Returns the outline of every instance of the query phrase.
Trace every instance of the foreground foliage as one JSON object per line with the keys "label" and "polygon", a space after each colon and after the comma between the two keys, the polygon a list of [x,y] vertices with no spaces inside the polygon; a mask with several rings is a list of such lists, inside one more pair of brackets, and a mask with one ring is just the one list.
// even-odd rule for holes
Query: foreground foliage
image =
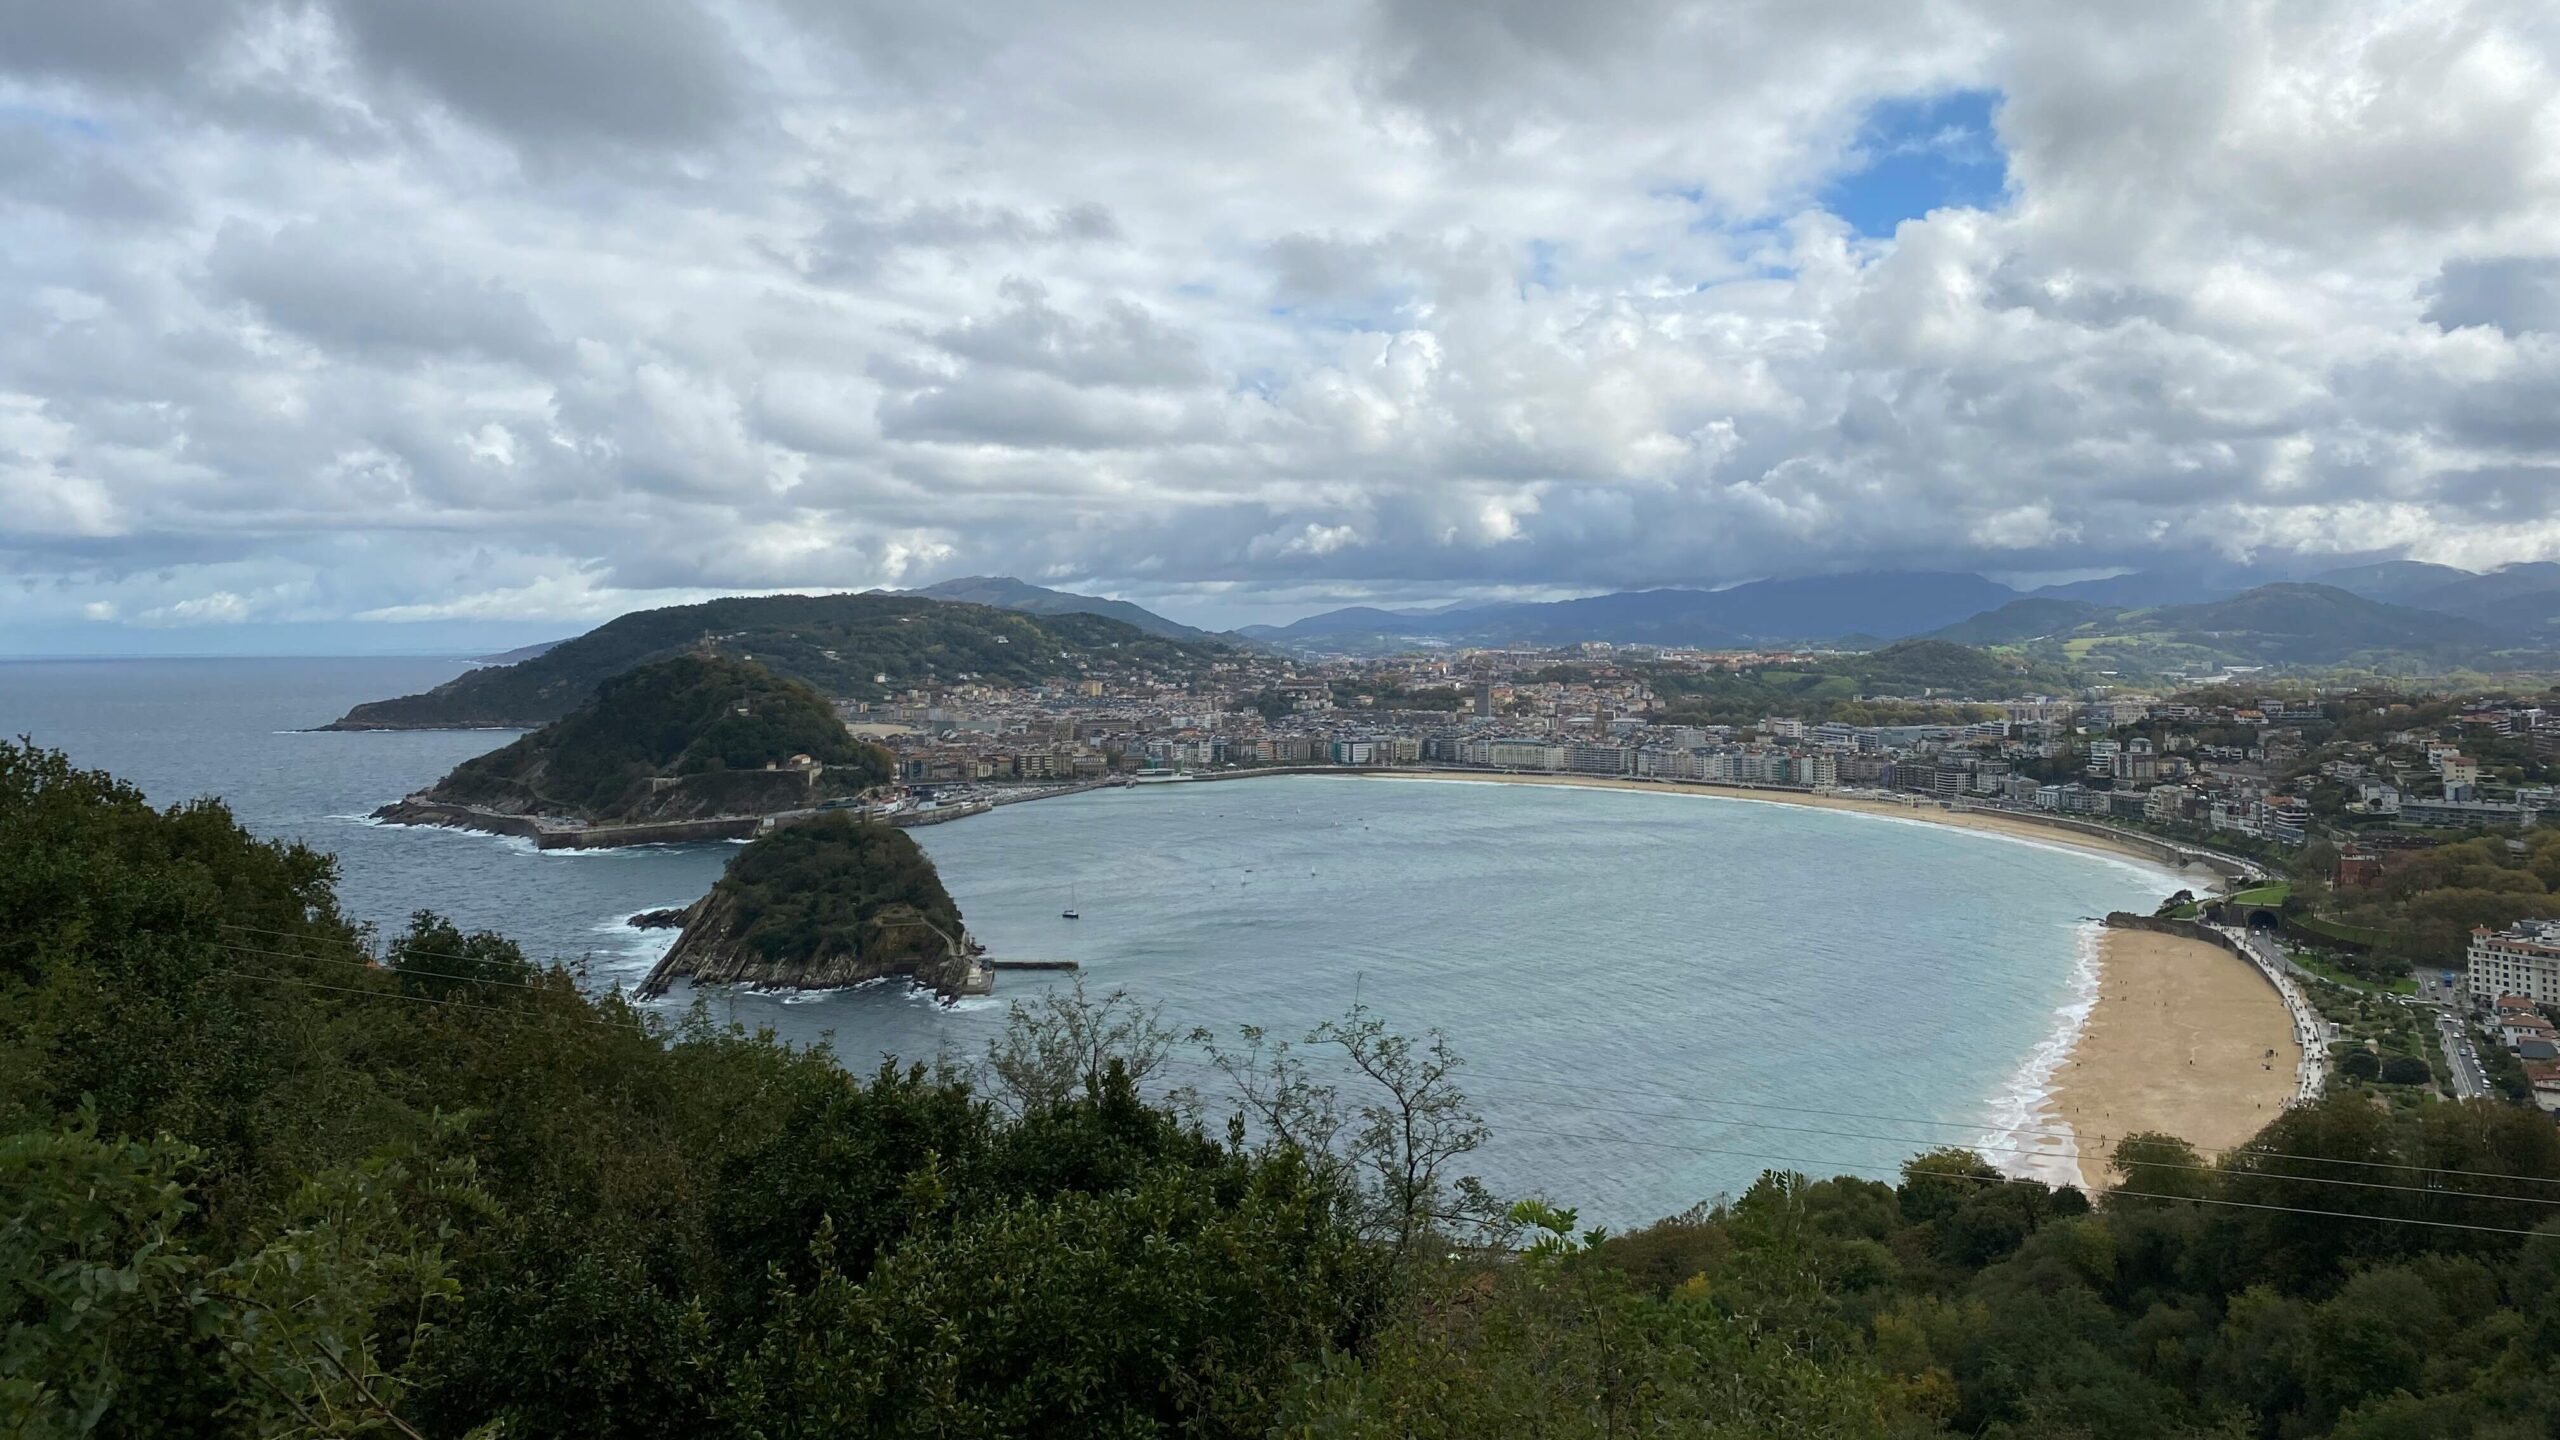
{"label": "foreground foliage", "polygon": [[2249,1149],[2209,1162],[2164,1136],[2126,1142],[2121,1190],[2098,1210],[2072,1190],[2009,1182],[1962,1151],[1920,1155],[1893,1181],[1770,1174],[1737,1199],[1616,1238],[1536,1201],[1496,1211],[1462,1173],[1482,1136],[1445,1043],[1396,1037],[1359,1013],[1288,1047],[1254,1034],[1217,1054],[1255,1118],[1208,1130],[1160,1090],[1176,1041],[1127,1000],[1059,996],[1017,1015],[981,1079],[889,1065],[857,1078],[828,1057],[693,1020],[669,1034],[490,938],[423,916],[373,958],[337,909],[326,857],[248,838],[216,804],[153,811],[131,790],[37,750],[0,748],[0,1434],[35,1436],[1602,1436],[2534,1436],[2560,1415],[2560,1235],[2549,1220],[2560,1164],[2549,1125],[2522,1111],[2445,1104],[2400,1117],[2348,1101],[2286,1116]]}

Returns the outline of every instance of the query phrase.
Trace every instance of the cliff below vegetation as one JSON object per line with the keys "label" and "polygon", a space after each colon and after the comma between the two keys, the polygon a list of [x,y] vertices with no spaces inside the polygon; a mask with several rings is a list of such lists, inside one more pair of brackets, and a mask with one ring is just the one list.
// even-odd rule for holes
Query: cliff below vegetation
{"label": "cliff below vegetation", "polygon": [[681,656],[637,669],[609,681],[573,713],[457,768],[434,786],[376,812],[376,818],[403,823],[449,824],[527,834],[556,828],[682,826],[779,814],[855,798],[890,778],[887,752],[849,736],[825,700],[807,687],[747,664],[709,656]]}
{"label": "cliff below vegetation", "polygon": [[682,935],[640,986],[642,996],[662,994],[676,979],[794,989],[844,988],[887,976],[904,975],[948,998],[984,990],[984,970],[966,937],[961,916],[928,859],[907,835],[891,827],[831,814],[780,829],[742,849],[710,893],[685,911]]}

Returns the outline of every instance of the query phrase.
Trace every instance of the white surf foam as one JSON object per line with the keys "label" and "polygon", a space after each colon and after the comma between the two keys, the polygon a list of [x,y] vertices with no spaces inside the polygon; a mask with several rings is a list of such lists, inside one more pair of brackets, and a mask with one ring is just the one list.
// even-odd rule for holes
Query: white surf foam
{"label": "white surf foam", "polygon": [[1987,1159],[2007,1173],[2057,1184],[2079,1184],[2079,1141],[2054,1105],[2055,1078],[2079,1041],[2099,994],[2101,924],[2086,921],[2076,927],[2076,953],[2067,1000],[2054,1011],[2055,1025],[1990,1102],[1993,1128],[1980,1139]]}

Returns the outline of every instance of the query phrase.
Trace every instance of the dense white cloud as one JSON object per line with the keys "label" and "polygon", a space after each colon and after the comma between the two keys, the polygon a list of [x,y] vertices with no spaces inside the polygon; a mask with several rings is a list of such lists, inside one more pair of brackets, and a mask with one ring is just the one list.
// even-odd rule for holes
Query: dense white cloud
{"label": "dense white cloud", "polygon": [[[585,618],[723,589],[855,588],[987,571],[1120,591],[1214,620],[1327,602],[1723,581],[1804,570],[1951,565],[2018,573],[2147,564],[2171,554],[2413,554],[2477,566],[2560,553],[2560,29],[2531,4],[1648,2],[1622,6],[1351,0],[1283,7],[861,4],[830,0],[483,0],[421,8],[345,0],[0,0],[0,626]],[[1867,196],[1911,215],[1889,236],[1865,237],[1826,208],[1886,157],[1984,146],[1976,133],[1878,134],[1876,116],[1988,92],[2007,185],[1996,197]]]}

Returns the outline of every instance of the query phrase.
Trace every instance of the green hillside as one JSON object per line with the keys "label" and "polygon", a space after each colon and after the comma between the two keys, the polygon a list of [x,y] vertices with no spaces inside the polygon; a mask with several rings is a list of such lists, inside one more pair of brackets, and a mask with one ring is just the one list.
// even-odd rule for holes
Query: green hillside
{"label": "green hillside", "polygon": [[933,599],[999,607],[1036,615],[1088,614],[1121,621],[1152,635],[1176,639],[1207,640],[1211,633],[1176,622],[1130,602],[1049,589],[1004,576],[971,576],[940,582],[909,593]]}
{"label": "green hillside", "polygon": [[[2461,617],[2372,600],[2327,585],[2286,583],[2262,586],[2224,601],[2119,612],[2015,642],[2030,656],[2133,677],[2198,672],[2231,665],[2358,669],[2391,674],[2440,673],[2468,667],[2498,668],[2502,639],[2485,626]],[[2533,657],[2508,656],[2522,664]]]}
{"label": "green hillside", "polygon": [[[499,749],[465,762],[425,794],[430,800],[593,822],[676,818],[785,809],[860,792],[891,778],[887,752],[851,737],[824,696],[755,665],[712,656],[682,655],[641,666],[608,679],[579,708]],[[815,778],[782,767],[803,756],[824,767]]]}
{"label": "green hillside", "polygon": [[1079,613],[1034,617],[998,608],[897,595],[735,597],[626,615],[521,663],[473,670],[426,693],[358,705],[329,729],[532,727],[568,714],[606,679],[638,665],[700,647],[760,664],[836,698],[879,699],[910,687],[975,680],[1012,687],[1119,672],[1191,675],[1228,652],[1223,646],[1149,635],[1112,619]]}
{"label": "green hillside", "polygon": [[1927,639],[1902,641],[1871,652],[1836,656],[1795,668],[1766,668],[1748,672],[1698,671],[1662,666],[1650,676],[1667,718],[1687,723],[1743,723],[1772,713],[1817,719],[1850,718],[1865,724],[1901,718],[1903,710],[1883,711],[1861,697],[1887,697],[1947,706],[2067,692],[2081,683],[2069,669],[2012,654]]}
{"label": "green hillside", "polygon": [[2026,597],[1931,633],[1927,638],[1967,646],[2012,645],[2072,631],[2121,613],[2117,608],[2082,601]]}
{"label": "green hillside", "polygon": [[[136,790],[26,746],[0,745],[0,1433],[32,1440],[391,1436],[462,1440],[750,1440],[754,1437],[1424,1437],[1974,1440],[2521,1440],[2560,1419],[2560,1132],[2531,1108],[2445,1102],[2395,1109],[2357,1093],[2277,1114],[2255,1140],[2213,1156],[2155,1134],[2114,1145],[2115,1188],[2097,1196],[2004,1174],[1975,1153],[1913,1139],[1911,1159],[1833,1178],[1774,1168],[1736,1194],[1621,1235],[1583,1228],[1561,1198],[1507,1202],[1471,1179],[1498,1136],[1471,1108],[1459,1057],[1356,1011],[1277,1052],[1256,1033],[1179,1078],[1250,1082],[1165,1104],[1175,1038],[1131,1001],[1062,991],[1015,1010],[979,1065],[843,1067],[832,1054],[693,1016],[678,1025],[426,913],[377,954],[341,912],[328,856],[248,835],[216,801],[155,812]],[[1627,1164],[1687,1164],[1691,1149],[1815,1156],[1921,1128],[1815,1113],[1742,1122],[1647,1100]]]}

